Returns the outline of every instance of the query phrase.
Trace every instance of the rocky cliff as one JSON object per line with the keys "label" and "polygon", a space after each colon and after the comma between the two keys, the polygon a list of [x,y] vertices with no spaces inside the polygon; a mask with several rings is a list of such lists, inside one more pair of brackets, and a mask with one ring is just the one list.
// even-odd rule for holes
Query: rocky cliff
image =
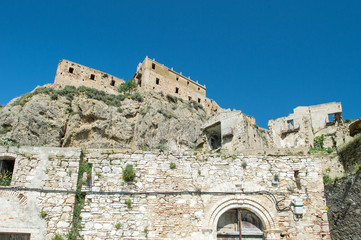
{"label": "rocky cliff", "polygon": [[0,135],[1,141],[16,145],[45,146],[76,147],[100,148],[109,147],[141,149],[152,149],[156,148],[174,150],[193,148],[201,132],[201,126],[209,117],[213,113],[207,113],[200,104],[193,102],[186,102],[176,97],[159,93],[145,93],[141,95],[137,93],[122,95],[111,95],[94,89],[83,87],[77,88],[68,86],[62,89],[54,89],[50,87],[39,87],[32,92],[12,100],[9,104],[0,109]]}

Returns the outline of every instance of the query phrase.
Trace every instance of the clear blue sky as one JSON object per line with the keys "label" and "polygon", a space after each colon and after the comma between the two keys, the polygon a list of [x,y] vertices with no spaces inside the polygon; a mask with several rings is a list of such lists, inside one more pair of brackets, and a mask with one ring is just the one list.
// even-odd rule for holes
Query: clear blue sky
{"label": "clear blue sky", "polygon": [[32,90],[37,86],[53,82],[58,61],[62,59],[67,59],[108,73],[129,80],[136,70],[137,64],[147,56],[206,85],[208,97],[214,100],[223,108],[234,108],[254,117],[260,126],[267,127],[268,120],[288,115],[297,106],[319,104],[334,101],[341,101],[343,105],[343,118],[354,119],[360,117],[361,92],[361,1],[193,1],[114,1],[30,1],[2,0],[0,4],[0,63],[1,75],[0,104],[5,104],[13,98]]}

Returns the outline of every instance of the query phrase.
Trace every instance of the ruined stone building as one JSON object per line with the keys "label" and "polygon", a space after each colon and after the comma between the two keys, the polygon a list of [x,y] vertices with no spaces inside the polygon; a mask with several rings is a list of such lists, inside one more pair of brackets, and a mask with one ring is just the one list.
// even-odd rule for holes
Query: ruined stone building
{"label": "ruined stone building", "polygon": [[126,82],[123,80],[108,74],[85,66],[66,60],[61,60],[58,65],[54,82],[55,85],[64,86],[69,85],[78,87],[83,86],[94,88],[100,90],[113,94],[117,93],[117,87],[121,84]]}
{"label": "ruined stone building", "polygon": [[270,120],[268,124],[270,133],[273,140],[273,146],[277,148],[306,147],[313,145],[313,139],[317,132],[329,126],[338,126],[342,124],[342,107],[340,102],[333,102],[329,103],[310,106],[302,106],[295,108],[293,113],[286,117],[279,118],[275,120]]}

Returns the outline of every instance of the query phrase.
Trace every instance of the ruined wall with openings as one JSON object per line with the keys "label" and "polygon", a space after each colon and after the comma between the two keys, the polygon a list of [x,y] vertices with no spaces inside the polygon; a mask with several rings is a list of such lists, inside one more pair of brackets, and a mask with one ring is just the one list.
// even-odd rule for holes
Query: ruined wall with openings
{"label": "ruined wall with openings", "polygon": [[268,125],[273,143],[274,147],[279,148],[295,148],[308,147],[312,145],[314,137],[317,136],[317,132],[329,126],[338,126],[342,125],[342,119],[341,115],[342,111],[342,107],[340,102],[333,102],[310,106],[302,106],[295,108],[293,113],[288,116],[269,121]]}
{"label": "ruined wall with openings", "polygon": [[[233,209],[240,209],[250,212],[259,218],[263,226],[264,239],[330,239],[323,188],[320,159],[303,156],[262,156],[230,155],[224,153],[208,154],[193,151],[183,152],[154,152],[131,151],[119,149],[89,149],[85,150],[62,148],[1,148],[0,152],[3,157],[15,156],[15,167],[11,186],[34,187],[56,190],[74,190],[76,186],[77,167],[81,159],[92,165],[91,181],[84,181],[83,190],[86,195],[85,204],[81,212],[82,226],[80,233],[84,239],[215,239],[221,230],[216,227],[222,215]],[[13,221],[0,221],[0,231],[18,229],[19,217],[34,222],[36,226],[23,227],[22,231],[32,233],[32,239],[38,239],[31,229],[36,228],[40,235],[50,239],[56,233],[65,234],[70,228],[74,195],[62,192],[44,193],[23,191],[22,194],[27,197],[27,204],[33,206],[31,211],[23,207],[24,216],[12,215]],[[286,208],[296,198],[304,200],[303,217],[297,219],[291,211],[279,211],[279,208]],[[136,175],[133,182],[125,182],[122,177],[122,172],[127,164],[133,165]],[[19,191],[7,191],[0,189],[0,201],[8,202],[8,210],[19,206],[8,200],[10,195]],[[38,215],[42,210],[48,215],[43,219]],[[7,212],[2,209],[1,216]],[[280,201],[277,209],[276,201]]]}
{"label": "ruined wall with openings", "polygon": [[66,60],[61,60],[58,65],[54,82],[55,85],[64,86],[69,85],[77,87],[82,86],[93,88],[104,91],[111,94],[118,94],[117,87],[126,81],[123,80],[108,74],[85,66]]}

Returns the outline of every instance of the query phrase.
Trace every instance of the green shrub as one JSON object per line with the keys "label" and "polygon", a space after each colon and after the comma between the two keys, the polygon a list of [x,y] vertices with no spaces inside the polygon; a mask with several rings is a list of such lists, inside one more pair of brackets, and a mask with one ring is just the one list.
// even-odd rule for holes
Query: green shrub
{"label": "green shrub", "polygon": [[115,226],[115,227],[118,231],[121,227],[121,224],[120,223],[116,223]]}
{"label": "green shrub", "polygon": [[64,239],[60,234],[56,233],[52,238],[51,240],[64,240]]}
{"label": "green shrub", "polygon": [[352,120],[348,119],[347,119],[343,122],[347,124],[348,124],[352,122]]}
{"label": "green shrub", "polygon": [[121,93],[130,93],[134,91],[137,87],[138,85],[136,81],[135,80],[131,80],[129,81],[124,83],[118,86],[117,91]]}
{"label": "green shrub", "polygon": [[8,171],[2,171],[4,172],[0,172],[0,186],[10,186],[12,177],[12,172]]}
{"label": "green shrub", "polygon": [[170,169],[175,169],[176,168],[176,164],[172,162],[170,164]]}
{"label": "green shrub", "polygon": [[246,169],[247,167],[247,162],[243,161],[241,165],[243,169]]}
{"label": "green shrub", "polygon": [[167,111],[163,109],[158,109],[158,111],[156,111],[164,116],[164,117],[169,119],[172,118],[172,117],[177,119],[177,117],[174,113]]}
{"label": "green shrub", "polygon": [[123,169],[123,173],[122,176],[124,181],[126,182],[130,182],[134,180],[135,176],[135,172],[133,168],[133,165],[129,164],[127,164],[124,170]]}
{"label": "green shrub", "polygon": [[177,103],[178,99],[178,98],[172,95],[168,94],[167,93],[166,97],[168,100],[169,101],[175,103]]}
{"label": "green shrub", "polygon": [[132,94],[131,97],[132,100],[135,100],[139,102],[143,102],[143,98],[141,94],[138,92],[136,92]]}
{"label": "green shrub", "polygon": [[0,145],[7,146],[15,146],[15,142],[9,138],[8,138],[4,136],[0,139]]}
{"label": "green shrub", "polygon": [[322,134],[321,136],[318,136],[314,138],[314,148],[323,148],[324,144],[325,135]]}
{"label": "green shrub", "polygon": [[132,202],[132,200],[130,199],[126,199],[125,201],[125,205],[126,204],[128,208],[131,208]]}
{"label": "green shrub", "polygon": [[43,211],[40,212],[40,216],[43,220],[44,219],[47,217],[47,213]]}

